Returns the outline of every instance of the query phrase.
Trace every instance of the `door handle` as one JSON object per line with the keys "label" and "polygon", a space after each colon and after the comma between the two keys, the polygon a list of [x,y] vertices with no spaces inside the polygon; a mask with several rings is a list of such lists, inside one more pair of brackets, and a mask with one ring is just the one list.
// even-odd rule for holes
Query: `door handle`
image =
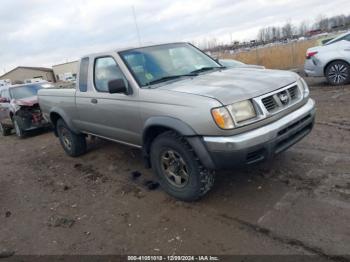
{"label": "door handle", "polygon": [[91,103],[96,104],[98,103],[98,100],[96,98],[92,98],[94,99],[91,99]]}

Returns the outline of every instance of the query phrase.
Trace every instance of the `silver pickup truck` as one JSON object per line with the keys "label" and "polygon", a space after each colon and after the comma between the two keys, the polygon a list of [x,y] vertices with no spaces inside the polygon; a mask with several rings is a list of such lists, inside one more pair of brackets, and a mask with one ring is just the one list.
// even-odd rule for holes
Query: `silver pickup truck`
{"label": "silver pickup truck", "polygon": [[315,116],[315,103],[309,96],[309,89],[304,80],[294,73],[285,71],[244,68],[227,69],[195,47],[187,43],[166,44],[127,49],[88,55],[81,59],[76,89],[47,89],[39,91],[39,101],[44,117],[54,125],[55,132],[67,154],[76,157],[86,152],[86,135],[92,135],[142,149],[145,163],[152,168],[165,192],[181,200],[188,201],[196,200],[205,194],[212,188],[214,181],[214,170],[231,168],[256,163],[269,158],[285,150],[303,138],[312,130]]}

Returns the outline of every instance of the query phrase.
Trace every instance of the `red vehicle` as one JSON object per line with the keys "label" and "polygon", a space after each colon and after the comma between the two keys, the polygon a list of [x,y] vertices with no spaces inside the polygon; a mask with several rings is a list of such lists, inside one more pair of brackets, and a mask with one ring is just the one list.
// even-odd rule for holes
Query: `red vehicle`
{"label": "red vehicle", "polygon": [[6,136],[11,134],[12,129],[14,129],[18,137],[23,138],[26,134],[27,131],[47,126],[49,124],[43,118],[38,102],[37,93],[39,89],[42,89],[44,84],[27,84],[25,85],[18,85],[2,88],[0,92],[0,135]]}

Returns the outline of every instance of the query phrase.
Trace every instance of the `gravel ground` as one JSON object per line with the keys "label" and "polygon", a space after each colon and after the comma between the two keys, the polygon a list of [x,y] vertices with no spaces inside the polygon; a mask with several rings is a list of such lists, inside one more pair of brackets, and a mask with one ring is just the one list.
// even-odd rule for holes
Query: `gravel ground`
{"label": "gravel ground", "polygon": [[124,146],[97,139],[89,140],[89,153],[80,158],[71,158],[65,155],[55,136],[47,132],[38,132],[21,141],[14,136],[0,137],[0,256],[14,253],[19,255],[104,254],[205,254],[226,255],[230,254],[315,255],[321,260],[347,261],[346,255],[350,254],[350,86],[330,87],[321,79],[307,79],[311,86],[311,96],[317,101],[317,118],[315,128],[309,136],[296,145],[273,160],[249,168],[218,173],[215,187],[204,199],[194,203],[185,203],[174,200],[154,184],[149,189],[149,182],[153,179],[151,171],[144,168],[140,152]]}

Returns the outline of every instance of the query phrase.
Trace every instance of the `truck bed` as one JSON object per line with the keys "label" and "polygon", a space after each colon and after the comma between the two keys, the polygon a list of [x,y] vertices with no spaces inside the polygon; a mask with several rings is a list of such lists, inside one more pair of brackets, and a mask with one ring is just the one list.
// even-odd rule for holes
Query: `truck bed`
{"label": "truck bed", "polygon": [[45,119],[49,120],[50,113],[53,108],[59,108],[65,112],[70,114],[71,117],[76,116],[76,112],[75,97],[76,90],[73,88],[58,89],[54,88],[50,88],[48,89],[43,89],[39,90],[38,94],[38,98],[41,110]]}

